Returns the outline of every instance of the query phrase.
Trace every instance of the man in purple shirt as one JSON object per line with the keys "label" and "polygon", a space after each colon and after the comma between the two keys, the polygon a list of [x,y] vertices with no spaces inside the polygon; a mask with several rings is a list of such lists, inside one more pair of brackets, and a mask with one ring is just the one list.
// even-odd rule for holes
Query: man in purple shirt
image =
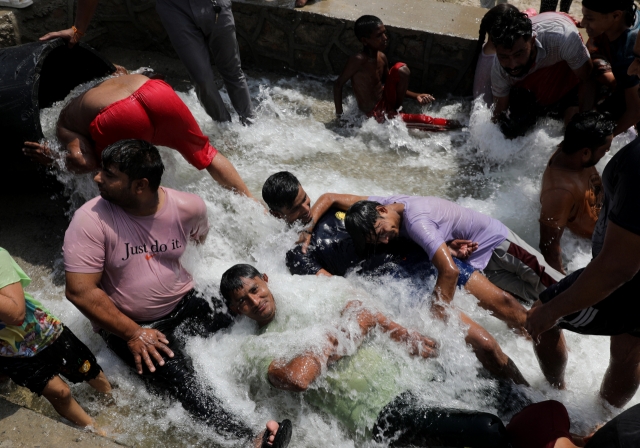
{"label": "man in purple shirt", "polygon": [[[451,256],[462,258],[474,268],[482,270],[492,283],[522,299],[533,303],[547,287],[565,277],[546,263],[543,256],[517,236],[499,221],[488,216],[437,197],[406,196],[402,195],[386,197],[327,194],[313,206],[321,211],[332,206],[346,211],[345,225],[358,250],[364,252],[367,245],[384,244],[401,236],[412,240],[422,247],[437,270],[438,276],[434,290],[435,299],[431,308],[435,314],[444,316],[444,306],[450,303],[454,295],[459,271]],[[564,388],[564,375],[563,370],[567,357],[564,337],[557,331],[546,335],[534,344],[543,372],[550,383],[560,388]],[[453,248],[446,244],[454,240],[465,240],[469,243]]]}

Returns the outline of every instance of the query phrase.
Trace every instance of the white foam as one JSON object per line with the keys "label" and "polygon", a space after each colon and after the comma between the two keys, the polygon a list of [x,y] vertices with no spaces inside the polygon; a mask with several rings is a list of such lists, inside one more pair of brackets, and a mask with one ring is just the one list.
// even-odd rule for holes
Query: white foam
{"label": "white foam", "polygon": [[[217,149],[232,161],[250,189],[258,198],[264,181],[272,173],[287,169],[297,176],[313,200],[326,191],[360,194],[387,194],[398,193],[441,196],[498,218],[536,248],[538,244],[539,185],[546,162],[561,138],[562,128],[558,122],[545,120],[524,137],[506,141],[491,121],[487,109],[476,103],[467,128],[454,132],[435,134],[410,131],[396,119],[381,125],[358,115],[353,97],[345,100],[345,116],[351,126],[338,128],[333,120],[332,84],[327,81],[297,77],[272,80],[265,78],[249,80],[257,116],[256,124],[244,128],[237,119],[227,124],[214,123],[205,113],[192,90],[180,94]],[[453,321],[448,327],[432,319],[425,306],[410,309],[414,293],[403,283],[388,281],[374,283],[355,278],[325,278],[289,276],[283,258],[296,239],[296,232],[264,212],[258,205],[222,189],[204,172],[198,172],[173,150],[160,149],[167,168],[163,185],[199,194],[206,202],[212,229],[204,246],[187,250],[183,262],[193,274],[198,288],[215,295],[222,273],[234,263],[249,262],[268,273],[281,315],[290,316],[290,329],[282,335],[271,335],[266,346],[276,356],[289,357],[308,343],[316,343],[337,318],[344,303],[355,296],[393,316],[395,320],[437,338],[442,345],[440,360],[427,361],[412,359],[385,337],[375,336],[366,342],[396,354],[404,365],[398,383],[424,395],[435,404],[494,412],[477,392],[490,381],[476,377],[478,362],[463,340],[464,329]],[[64,297],[63,289],[49,281],[47,287],[32,293],[46,303],[96,353],[109,378],[116,384],[116,406],[108,409],[90,401],[91,393],[82,385],[73,387],[81,403],[90,409],[118,440],[135,446],[153,446],[159,443],[197,446],[212,442],[226,446],[213,430],[193,421],[175,401],[147,393],[139,380],[94,336],[85,318]],[[319,412],[295,394],[267,388],[256,395],[239,372],[253,371],[240,354],[245,344],[256,338],[253,323],[243,320],[229,331],[207,339],[196,338],[187,345],[202,380],[215,388],[227,405],[258,429],[269,419],[293,419],[295,447],[361,447],[376,446],[373,442],[355,438],[331,417]],[[536,399],[556,398],[567,405],[575,432],[584,432],[607,416],[597,402],[598,386],[608,362],[608,338],[566,335],[571,350],[567,370],[568,390],[556,391],[545,383],[529,342],[512,334],[505,325],[478,308],[474,298],[459,291],[454,303],[492,332],[532,385],[530,393]],[[566,232],[562,242],[564,260],[570,272],[584,266],[590,259],[590,243]],[[58,178],[66,185],[73,209],[97,193],[89,176],[79,177],[61,173]],[[463,120],[472,108],[469,103],[445,101],[423,109],[427,114]],[[41,113],[45,135],[51,139],[62,102]],[[632,137],[624,135],[615,139],[613,153]],[[443,381],[429,381],[439,371]],[[228,108],[232,110],[227,93],[223,93]],[[611,154],[596,167],[601,170]]]}

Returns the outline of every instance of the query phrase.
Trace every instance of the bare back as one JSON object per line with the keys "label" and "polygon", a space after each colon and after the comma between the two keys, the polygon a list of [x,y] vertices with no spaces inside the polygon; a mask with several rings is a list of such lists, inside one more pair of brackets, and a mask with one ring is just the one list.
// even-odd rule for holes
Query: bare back
{"label": "bare back", "polygon": [[58,122],[58,132],[61,127],[90,139],[90,124],[101,111],[108,106],[131,95],[143,85],[149,78],[143,75],[137,74],[131,74],[108,79],[73,99],[64,107],[60,114]]}

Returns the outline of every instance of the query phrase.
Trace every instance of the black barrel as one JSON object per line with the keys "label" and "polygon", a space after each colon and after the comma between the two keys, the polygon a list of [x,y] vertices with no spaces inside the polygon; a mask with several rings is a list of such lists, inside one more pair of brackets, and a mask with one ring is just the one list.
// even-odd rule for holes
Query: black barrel
{"label": "black barrel", "polygon": [[39,141],[43,136],[40,120],[40,109],[51,106],[55,102],[64,99],[74,87],[90,80],[113,73],[115,69],[114,65],[89,46],[81,43],[69,49],[63,40],[59,38],[51,41],[36,42],[8,48],[0,49],[0,134],[2,138],[1,146],[5,166],[16,163],[22,166],[25,159],[20,150],[24,141]]}

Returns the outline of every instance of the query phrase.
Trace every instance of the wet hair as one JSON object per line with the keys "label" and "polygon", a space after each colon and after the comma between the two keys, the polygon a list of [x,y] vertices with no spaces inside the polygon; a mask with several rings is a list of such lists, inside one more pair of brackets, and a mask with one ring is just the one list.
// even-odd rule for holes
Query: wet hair
{"label": "wet hair", "polygon": [[526,14],[522,13],[517,10],[508,9],[496,18],[489,31],[489,34],[495,47],[499,45],[510,50],[518,39],[522,38],[526,41],[530,40],[533,34],[532,23]]}
{"label": "wet hair", "polygon": [[376,207],[381,205],[379,202],[363,200],[355,203],[347,210],[345,217],[345,228],[353,240],[357,252],[361,256],[365,254],[367,249],[367,239],[376,237],[375,223],[381,216]]}
{"label": "wet hair", "polygon": [[164,165],[157,148],[149,142],[142,140],[126,139],[128,140],[121,140],[108,146],[102,153],[102,166],[107,167],[113,165],[117,165],[118,169],[129,177],[129,182],[145,178],[148,180],[150,189],[155,192],[158,190],[164,170]]}
{"label": "wet hair", "polygon": [[565,132],[564,140],[561,147],[562,151],[567,154],[573,154],[584,148],[594,149],[605,144],[608,136],[612,135],[616,123],[608,112],[602,113],[595,111],[589,111],[576,114],[567,126]]}
{"label": "wet hair", "polygon": [[229,308],[231,301],[231,293],[240,289],[243,287],[242,278],[251,279],[258,277],[262,277],[262,274],[254,267],[248,264],[236,264],[227,270],[222,276],[220,284],[220,293]]}
{"label": "wet hair", "polygon": [[378,17],[370,15],[363,15],[357,19],[354,25],[354,33],[358,39],[369,38],[374,31],[379,27],[377,26],[383,25],[383,22]]}
{"label": "wet hair", "polygon": [[623,11],[626,26],[631,27],[635,22],[635,17],[637,8],[633,0],[609,0],[605,1],[597,0],[583,0],[583,7],[602,14],[607,14],[616,11]]}
{"label": "wet hair", "polygon": [[286,208],[288,209],[292,207],[298,194],[300,183],[296,177],[291,173],[287,171],[283,171],[271,175],[265,182],[262,188],[262,197],[270,209],[274,211],[281,211]]}
{"label": "wet hair", "polygon": [[472,65],[474,72],[484,44],[487,35],[498,17],[502,15],[508,10],[514,10],[519,11],[518,8],[511,4],[507,3],[503,3],[495,6],[486,13],[480,23],[479,35],[476,50],[475,57]]}

